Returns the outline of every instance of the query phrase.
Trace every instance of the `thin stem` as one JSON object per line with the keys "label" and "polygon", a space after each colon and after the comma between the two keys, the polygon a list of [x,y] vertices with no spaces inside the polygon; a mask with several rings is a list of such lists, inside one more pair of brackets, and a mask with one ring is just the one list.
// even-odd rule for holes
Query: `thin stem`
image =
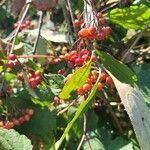
{"label": "thin stem", "polygon": [[9,54],[13,53],[14,48],[15,46],[15,42],[20,29],[22,23],[25,18],[26,15],[29,9],[31,4],[30,3],[26,3],[26,6],[23,14],[20,20],[17,28],[14,34],[13,39],[12,45],[9,53],[11,53]]}
{"label": "thin stem", "polygon": [[116,125],[119,130],[120,133],[123,134],[123,130],[120,124],[118,119],[115,114],[111,106],[107,100],[108,97],[104,91],[103,94],[104,92],[104,96],[103,100],[104,102],[107,106],[108,110],[110,113]]}
{"label": "thin stem", "polygon": [[39,39],[41,33],[41,29],[43,21],[43,19],[45,12],[42,11],[40,15],[39,22],[38,32],[34,45],[33,50],[33,54],[37,53],[36,52],[36,50]]}
{"label": "thin stem", "polygon": [[17,58],[53,58],[54,56],[49,55],[51,56],[47,55],[19,55],[21,56],[17,56]]}
{"label": "thin stem", "polygon": [[140,39],[142,37],[143,33],[145,30],[143,30],[139,35],[138,37],[137,35],[137,37],[133,43],[127,51],[124,56],[121,60],[123,62],[124,62],[130,52]]}
{"label": "thin stem", "polygon": [[75,34],[75,38],[77,39],[77,31],[75,26],[74,23],[75,18],[73,12],[71,4],[71,1],[69,0],[67,0],[67,2],[70,14],[72,23],[73,25],[74,30]]}
{"label": "thin stem", "polygon": [[83,130],[83,134],[79,144],[77,150],[80,150],[83,143],[84,142],[87,130],[87,116],[85,112],[84,114],[84,119]]}

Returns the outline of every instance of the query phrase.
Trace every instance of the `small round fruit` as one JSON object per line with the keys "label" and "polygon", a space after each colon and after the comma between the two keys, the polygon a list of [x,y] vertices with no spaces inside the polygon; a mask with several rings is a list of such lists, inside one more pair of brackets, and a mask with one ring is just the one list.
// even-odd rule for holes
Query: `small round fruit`
{"label": "small round fruit", "polygon": [[82,58],[76,58],[75,60],[75,64],[79,66],[82,66],[84,62],[84,59]]}
{"label": "small round fruit", "polygon": [[92,87],[92,85],[87,83],[83,85],[83,90],[86,92],[90,91]]}
{"label": "small round fruit", "polygon": [[34,114],[34,110],[32,109],[27,109],[27,111],[26,111],[28,115],[32,116]]}
{"label": "small round fruit", "polygon": [[31,115],[27,114],[23,116],[25,121],[29,121],[31,119]]}
{"label": "small round fruit", "polygon": [[98,89],[97,87],[98,91],[101,91],[103,87],[103,85],[100,81],[98,84]]}
{"label": "small round fruit", "polygon": [[15,66],[13,61],[8,61],[7,63],[7,67],[13,69],[11,68],[15,68],[13,67]]}
{"label": "small round fruit", "polygon": [[102,72],[101,75],[100,80],[102,81],[106,80],[107,76],[108,75],[104,72]]}
{"label": "small round fruit", "polygon": [[9,60],[13,60],[17,59],[17,56],[14,54],[9,54],[8,58]]}
{"label": "small round fruit", "polygon": [[13,119],[12,120],[15,126],[16,124],[16,126],[20,125],[20,123],[18,119],[15,118]]}
{"label": "small round fruit", "polygon": [[113,81],[111,77],[109,75],[106,79],[106,84],[110,85]]}

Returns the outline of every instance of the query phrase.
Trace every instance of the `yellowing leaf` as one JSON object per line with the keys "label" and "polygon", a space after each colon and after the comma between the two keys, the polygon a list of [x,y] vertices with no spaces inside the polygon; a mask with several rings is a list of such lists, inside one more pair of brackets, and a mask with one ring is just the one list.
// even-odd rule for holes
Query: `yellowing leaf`
{"label": "yellowing leaf", "polygon": [[60,98],[63,99],[68,99],[70,96],[71,92],[82,86],[86,81],[87,78],[90,72],[91,64],[91,62],[89,62],[83,66],[76,71],[72,76],[66,83],[63,88],[61,93],[59,95]]}

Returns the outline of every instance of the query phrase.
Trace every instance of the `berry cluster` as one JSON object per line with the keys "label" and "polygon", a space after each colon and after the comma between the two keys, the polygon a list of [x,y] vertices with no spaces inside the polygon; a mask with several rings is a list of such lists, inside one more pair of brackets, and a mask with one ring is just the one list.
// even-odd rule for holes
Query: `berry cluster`
{"label": "berry cluster", "polygon": [[81,27],[81,26],[83,23],[84,22],[83,19],[75,19],[73,24],[74,24],[75,27]]}
{"label": "berry cluster", "polygon": [[101,29],[98,29],[97,30],[96,25],[85,27],[84,28],[83,20],[81,18],[77,19],[75,19],[74,24],[74,26],[79,27],[81,27],[80,31],[78,32],[78,36],[81,38],[86,39],[90,39],[103,40],[107,38],[111,31],[111,28],[110,27],[105,25],[105,18],[104,18],[102,13],[100,12],[98,13],[97,14],[97,19],[101,26]]}
{"label": "berry cluster", "polygon": [[41,83],[42,79],[41,73],[38,69],[37,71],[29,74],[29,84],[31,88],[35,88]]}
{"label": "berry cluster", "polygon": [[[87,80],[86,79],[86,83],[81,87],[77,89],[77,93],[80,95],[84,95],[91,90],[93,86],[97,80],[98,76],[98,72],[95,70],[91,71],[91,72]],[[101,76],[99,81],[97,90],[99,91],[103,90],[102,89],[105,85],[109,85],[113,83],[113,82],[110,76],[109,76],[104,72],[102,72]]]}
{"label": "berry cluster", "polygon": [[78,66],[82,66],[85,62],[90,60],[91,59],[94,63],[96,61],[96,57],[94,56],[90,56],[89,53],[90,55],[90,51],[87,49],[83,49],[79,52],[78,52],[74,50],[69,53],[65,54],[65,59],[68,61],[73,63],[73,67],[74,65]]}
{"label": "berry cluster", "polygon": [[78,36],[81,38],[88,39],[92,39],[103,40],[107,38],[111,31],[111,28],[108,26],[106,26],[102,27],[100,31],[98,32],[97,33],[96,27],[92,26],[88,27],[80,28],[82,29],[78,32]]}
{"label": "berry cluster", "polygon": [[[25,22],[21,24],[21,30],[29,28],[27,29],[33,29],[34,28],[34,24],[32,24],[30,20],[26,20]],[[14,28],[17,28],[20,22],[18,20],[18,22],[14,24]]]}
{"label": "berry cluster", "polygon": [[14,127],[14,126],[18,126],[29,121],[31,118],[34,112],[33,109],[26,109],[22,111],[22,116],[18,117],[15,117],[9,120],[2,121],[0,122],[0,126],[6,129],[10,129]]}
{"label": "berry cluster", "polygon": [[16,68],[14,67],[19,66],[20,63],[19,62],[17,59],[17,56],[14,54],[10,54],[8,57],[7,67],[11,69]]}

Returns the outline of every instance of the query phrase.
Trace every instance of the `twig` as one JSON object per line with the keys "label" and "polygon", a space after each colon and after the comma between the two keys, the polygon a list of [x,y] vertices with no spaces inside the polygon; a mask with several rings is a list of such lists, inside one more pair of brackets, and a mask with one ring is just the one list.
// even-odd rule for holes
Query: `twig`
{"label": "twig", "polygon": [[66,8],[66,4],[67,5],[65,0],[63,4],[62,2],[62,6],[61,4],[62,8],[64,17],[67,23],[67,27],[69,32],[68,31],[69,35],[69,38],[70,44],[73,44],[74,40],[73,39],[73,34],[71,26],[71,22],[68,16],[68,12]]}
{"label": "twig", "polygon": [[120,133],[123,134],[123,130],[114,112],[111,106],[107,100],[107,96],[108,97],[104,91],[103,90],[104,96],[103,100],[105,104],[106,104],[109,111],[112,117],[115,122],[116,125],[119,130]]}
{"label": "twig", "polygon": [[143,33],[145,30],[146,29],[144,29],[135,40],[128,50],[127,51],[124,56],[121,60],[123,63],[130,52],[140,39],[142,37]]}
{"label": "twig", "polygon": [[77,148],[77,150],[80,150],[83,143],[85,139],[87,140],[90,148],[90,150],[92,150],[92,148],[90,142],[88,141],[87,130],[87,115],[88,114],[84,113],[84,119],[83,130],[83,134],[79,144]]}
{"label": "twig", "polygon": [[75,36],[76,40],[77,38],[77,32],[76,28],[74,24],[74,20],[75,20],[72,8],[71,3],[71,1],[69,0],[67,0],[67,2],[70,14],[72,23],[73,25]]}
{"label": "twig", "polygon": [[26,6],[23,14],[20,20],[17,28],[14,34],[13,39],[12,45],[9,53],[11,54],[11,52],[12,54],[15,46],[15,42],[20,29],[22,23],[25,18],[26,15],[29,9],[31,4],[30,1],[27,1],[26,4]]}
{"label": "twig", "polygon": [[17,58],[54,58],[54,56],[50,55],[19,55],[21,56],[17,56]]}
{"label": "twig", "polygon": [[36,50],[39,39],[41,31],[42,23],[43,23],[43,19],[45,12],[41,11],[40,18],[39,19],[39,23],[38,32],[34,45],[33,50],[33,54],[37,53],[36,52]]}
{"label": "twig", "polygon": [[68,110],[76,101],[72,101],[67,107],[57,113],[57,117],[58,116],[62,114]]}

